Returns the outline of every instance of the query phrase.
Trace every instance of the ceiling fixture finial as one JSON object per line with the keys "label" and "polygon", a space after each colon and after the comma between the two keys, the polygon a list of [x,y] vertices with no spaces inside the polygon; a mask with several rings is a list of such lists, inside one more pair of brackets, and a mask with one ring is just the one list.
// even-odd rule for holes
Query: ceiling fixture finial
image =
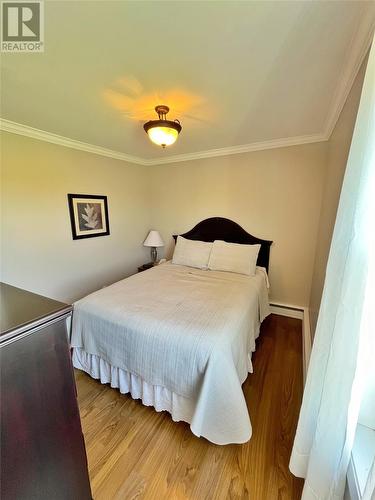
{"label": "ceiling fixture finial", "polygon": [[165,148],[167,146],[172,145],[176,141],[178,136],[182,129],[181,123],[177,120],[171,121],[172,120],[167,120],[166,116],[169,111],[169,107],[165,105],[159,105],[155,107],[155,110],[158,115],[159,119],[157,120],[151,120],[144,124],[144,129],[152,142]]}

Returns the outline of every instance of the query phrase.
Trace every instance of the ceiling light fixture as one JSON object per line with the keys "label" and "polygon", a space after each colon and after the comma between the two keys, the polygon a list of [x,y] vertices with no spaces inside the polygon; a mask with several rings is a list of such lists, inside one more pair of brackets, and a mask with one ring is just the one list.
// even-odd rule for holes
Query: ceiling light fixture
{"label": "ceiling light fixture", "polygon": [[177,120],[172,121],[166,119],[166,116],[169,111],[169,107],[165,105],[159,105],[154,108],[160,118],[157,120],[151,120],[144,124],[144,129],[147,134],[152,142],[164,148],[167,146],[172,145],[176,141],[178,136],[182,129],[181,123]]}

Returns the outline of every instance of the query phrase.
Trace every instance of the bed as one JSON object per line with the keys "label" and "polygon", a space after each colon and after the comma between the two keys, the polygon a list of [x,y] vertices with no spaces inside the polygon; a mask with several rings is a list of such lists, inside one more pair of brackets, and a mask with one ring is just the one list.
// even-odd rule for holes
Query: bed
{"label": "bed", "polygon": [[167,262],[93,293],[74,304],[71,340],[74,366],[95,378],[153,407],[158,411],[168,411],[174,420],[188,422],[193,433],[216,444],[243,443],[251,438],[251,425],[246,403],[241,387],[252,367],[251,358],[263,319],[269,314],[267,269],[271,242],[254,237],[232,221],[220,217],[204,220],[183,236],[188,239],[209,242],[217,240],[246,244],[260,244],[255,276],[249,276],[221,271],[208,271]]}

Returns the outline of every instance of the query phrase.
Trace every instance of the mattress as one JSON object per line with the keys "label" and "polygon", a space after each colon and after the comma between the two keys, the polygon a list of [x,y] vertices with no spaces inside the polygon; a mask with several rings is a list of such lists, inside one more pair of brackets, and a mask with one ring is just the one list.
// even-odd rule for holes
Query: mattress
{"label": "mattress", "polygon": [[[257,268],[253,277],[233,273],[202,270],[166,263],[121,281],[87,296],[74,304],[71,343],[74,349],[73,360],[74,366],[139,398],[159,409],[168,410],[176,420],[186,420],[196,436],[203,436],[216,444],[239,443],[246,442],[251,436],[251,425],[241,385],[252,370],[251,359],[261,322],[269,313],[267,277],[264,268]],[[120,384],[120,378],[129,380],[129,384]],[[141,390],[131,391],[131,382]],[[168,401],[175,401],[174,410]],[[153,392],[153,397],[142,397]]]}

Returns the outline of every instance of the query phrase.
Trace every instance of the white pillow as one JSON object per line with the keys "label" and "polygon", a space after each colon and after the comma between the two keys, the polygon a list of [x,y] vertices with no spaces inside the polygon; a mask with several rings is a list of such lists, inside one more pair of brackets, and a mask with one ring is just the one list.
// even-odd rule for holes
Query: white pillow
{"label": "white pillow", "polygon": [[260,244],[252,245],[229,243],[219,240],[215,240],[212,249],[209,260],[208,269],[213,270],[231,272],[251,276],[255,275],[256,265],[257,259],[261,246]]}
{"label": "white pillow", "polygon": [[173,256],[172,263],[182,265],[199,268],[200,269],[207,269],[209,259],[213,243],[209,242],[196,241],[187,239],[180,236],[178,236]]}

